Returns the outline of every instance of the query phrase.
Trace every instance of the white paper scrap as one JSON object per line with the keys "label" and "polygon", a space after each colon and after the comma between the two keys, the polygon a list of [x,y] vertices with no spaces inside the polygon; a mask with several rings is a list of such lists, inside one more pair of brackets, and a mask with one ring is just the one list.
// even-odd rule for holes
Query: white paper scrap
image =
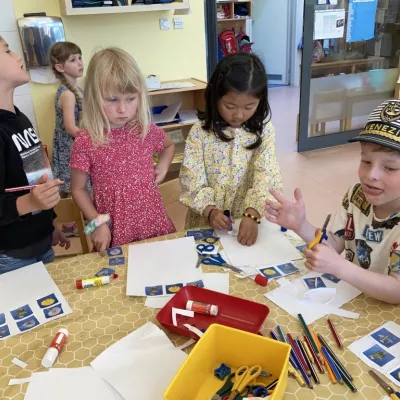
{"label": "white paper scrap", "polygon": [[191,324],[183,324],[183,326],[184,326],[189,330],[194,333],[198,336],[200,337],[203,336],[203,332],[199,330],[199,329],[195,327],[190,325]]}
{"label": "white paper scrap", "polygon": [[[258,229],[258,235],[257,242],[251,247],[241,245],[235,237],[229,236],[225,231],[217,231],[217,236],[219,236],[224,249],[231,264],[235,266],[252,265],[250,266],[279,265],[294,260],[302,258],[301,254],[290,242],[281,231],[279,226],[273,224],[265,220],[263,220]],[[236,220],[234,224],[235,229],[239,228],[241,220]]]}
{"label": "white paper scrap", "polygon": [[19,359],[15,357],[12,361],[12,363],[23,369],[25,369],[28,365],[28,364]]}
{"label": "white paper scrap", "polygon": [[332,300],[335,297],[336,293],[336,288],[317,288],[315,289],[311,289],[304,293],[304,298],[314,302],[317,302],[325,304]]}
{"label": "white paper scrap", "polygon": [[181,315],[192,318],[194,317],[194,311],[180,309],[173,307],[172,308],[172,317],[173,325],[176,326],[177,326],[177,315]]}
{"label": "white paper scrap", "polygon": [[32,377],[27,377],[29,378],[12,379],[9,381],[8,385],[10,386],[14,385],[18,385],[31,382],[32,381]]}

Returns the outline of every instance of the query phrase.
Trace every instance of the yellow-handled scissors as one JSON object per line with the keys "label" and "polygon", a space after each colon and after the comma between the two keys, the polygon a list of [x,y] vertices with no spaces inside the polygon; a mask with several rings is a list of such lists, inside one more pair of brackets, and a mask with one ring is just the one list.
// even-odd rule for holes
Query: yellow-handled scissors
{"label": "yellow-handled scissors", "polygon": [[262,367],[259,365],[255,365],[251,367],[244,366],[240,367],[235,373],[234,384],[232,388],[232,391],[230,395],[229,400],[233,400],[241,393],[245,390],[247,386],[248,386],[259,377],[262,371]]}
{"label": "yellow-handled scissors", "polygon": [[320,243],[324,240],[327,240],[328,238],[327,234],[326,233],[327,227],[329,223],[331,216],[331,214],[329,214],[326,218],[326,219],[321,231],[315,236],[314,240],[307,245],[307,246],[308,249],[312,249],[316,244]]}

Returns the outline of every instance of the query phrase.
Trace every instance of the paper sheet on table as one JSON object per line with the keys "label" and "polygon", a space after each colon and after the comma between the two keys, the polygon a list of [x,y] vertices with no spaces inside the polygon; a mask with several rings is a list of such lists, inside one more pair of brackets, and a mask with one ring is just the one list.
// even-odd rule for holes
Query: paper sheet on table
{"label": "paper sheet on table", "polygon": [[[362,338],[352,343],[348,348],[350,350],[365,363],[372,368],[383,374],[400,388],[400,325],[390,321],[381,326]],[[376,352],[376,358],[373,358],[379,363],[385,365],[379,365],[373,361],[363,353],[366,352],[374,346],[379,346],[381,349],[375,348],[375,352],[382,351],[389,354],[382,358]],[[373,351],[368,353],[369,354],[373,353]]]}
{"label": "paper sheet on table", "polygon": [[182,102],[178,102],[180,103],[175,103],[166,107],[160,114],[153,114],[152,116],[152,120],[155,124],[160,123],[166,123],[170,122],[174,120],[182,104]]}
{"label": "paper sheet on table", "polygon": [[184,285],[191,282],[202,280],[203,275],[200,268],[195,268],[198,258],[194,237],[186,237],[178,239],[134,245],[129,247],[128,263],[127,286],[126,294],[129,296],[146,296],[145,287],[163,286],[163,292],[159,295],[166,295],[166,290],[165,285],[174,285],[180,283]]}
{"label": "paper sheet on table", "polygon": [[[71,309],[55,283],[48,273],[44,264],[40,262],[0,275],[0,340],[33,329],[33,328],[67,315],[71,313]],[[39,307],[38,300],[45,300],[49,297],[44,308]],[[15,311],[14,315],[22,318],[16,319],[12,316],[11,311]],[[2,314],[4,314],[5,322],[3,326],[3,318]]]}
{"label": "paper sheet on table", "polygon": [[[281,231],[279,226],[272,224],[264,219],[259,226],[257,242],[252,246],[248,247],[240,244],[236,237],[229,236],[226,232],[221,231],[217,231],[217,237],[218,235],[231,264],[235,266],[243,266],[247,265],[254,266],[265,266],[277,264],[282,264],[294,260],[303,258],[301,254],[290,242]],[[241,220],[236,220],[234,224],[234,230],[238,231]]]}
{"label": "paper sheet on table", "polygon": [[[205,273],[202,278],[205,288],[211,290],[225,294],[229,294],[229,273]],[[147,297],[145,304],[146,307],[160,309],[164,307],[172,297],[168,296],[163,296],[161,297]]]}
{"label": "paper sheet on table", "polygon": [[163,394],[171,381],[186,358],[186,354],[173,346],[163,331],[150,322],[143,326],[106,350],[91,363],[96,372],[122,395],[125,400],[136,400],[140,399],[153,400],[159,400],[163,398]]}
{"label": "paper sheet on table", "polygon": [[304,299],[304,294],[310,290],[303,285],[303,279],[322,276],[321,274],[312,272],[290,282],[290,284],[285,285],[265,294],[266,297],[278,306],[296,318],[300,312],[304,318],[306,323],[309,324],[329,314],[339,314],[346,317],[346,313],[342,313],[338,308],[361,294],[362,292],[343,281],[336,284],[326,279],[321,278],[327,287],[336,288],[336,296],[326,304],[323,304]]}
{"label": "paper sheet on table", "polygon": [[92,367],[85,367],[81,368],[53,368],[46,372],[32,373],[32,381],[28,386],[25,396],[25,400],[85,400],[89,399],[104,400],[123,400],[119,393],[96,373]]}

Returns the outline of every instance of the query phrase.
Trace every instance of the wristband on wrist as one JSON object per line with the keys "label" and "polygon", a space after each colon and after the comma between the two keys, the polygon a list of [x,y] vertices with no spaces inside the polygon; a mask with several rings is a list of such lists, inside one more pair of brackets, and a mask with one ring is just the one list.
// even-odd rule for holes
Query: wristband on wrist
{"label": "wristband on wrist", "polygon": [[85,234],[89,236],[91,236],[95,229],[104,224],[110,225],[111,221],[109,214],[99,214],[98,216],[87,224],[84,230]]}
{"label": "wristband on wrist", "polygon": [[255,216],[251,214],[247,213],[244,213],[242,214],[244,218],[245,217],[250,218],[258,224],[260,224],[261,223],[261,219],[259,219]]}
{"label": "wristband on wrist", "polygon": [[214,207],[215,208],[212,208],[208,215],[207,219],[210,224],[210,218],[213,211],[218,210],[218,209]]}

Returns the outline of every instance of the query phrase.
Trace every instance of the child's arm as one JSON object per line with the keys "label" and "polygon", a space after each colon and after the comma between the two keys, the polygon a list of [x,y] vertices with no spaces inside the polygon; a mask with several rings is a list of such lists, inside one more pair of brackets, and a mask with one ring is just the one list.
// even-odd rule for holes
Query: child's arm
{"label": "child's arm", "polygon": [[346,282],[357,288],[367,295],[381,301],[392,304],[400,304],[400,270],[394,264],[390,268],[390,274],[386,275],[367,270],[345,259],[336,252],[331,246],[324,244],[318,244],[311,250],[305,249],[304,254],[307,259],[305,266],[310,269],[322,273],[327,273],[332,274]]}
{"label": "child's arm", "polygon": [[164,180],[174,156],[175,147],[173,142],[171,138],[167,135],[165,135],[164,145],[164,149],[159,153],[157,167],[156,165],[155,172],[156,184],[160,184]]}
{"label": "child's arm", "polygon": [[[85,217],[90,221],[94,220],[99,214],[95,208],[89,192],[87,188],[89,177],[87,173],[77,169],[71,168],[71,191],[73,199]],[[106,224],[102,224],[101,226],[95,229],[91,236],[91,239],[97,251],[98,251],[103,255],[105,255],[105,250],[109,247],[111,240],[111,233],[109,228]]]}
{"label": "child's arm", "polygon": [[63,118],[64,124],[66,131],[70,136],[75,137],[80,128],[76,126],[75,116],[75,112],[76,100],[75,95],[69,90],[65,90],[61,95],[59,99],[59,106],[63,112]]}

